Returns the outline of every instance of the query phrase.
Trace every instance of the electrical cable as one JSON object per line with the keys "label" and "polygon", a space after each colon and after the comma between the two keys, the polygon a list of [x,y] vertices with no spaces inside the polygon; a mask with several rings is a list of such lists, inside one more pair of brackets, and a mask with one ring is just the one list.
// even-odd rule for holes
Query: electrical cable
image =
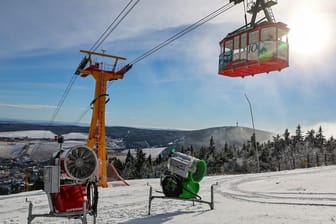
{"label": "electrical cable", "polygon": [[221,7],[204,17],[174,35],[151,49],[135,59],[128,64],[133,65],[154,53],[167,45],[180,38],[188,33],[192,31],[221,14],[225,12],[231,8],[235,5],[233,2],[230,2]]}

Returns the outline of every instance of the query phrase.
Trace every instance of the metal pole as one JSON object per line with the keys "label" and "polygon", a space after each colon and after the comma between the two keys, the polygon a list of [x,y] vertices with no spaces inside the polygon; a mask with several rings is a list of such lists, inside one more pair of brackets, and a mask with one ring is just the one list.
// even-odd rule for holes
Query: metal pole
{"label": "metal pole", "polygon": [[254,122],[252,108],[251,103],[249,99],[246,94],[244,94],[247,101],[249,105],[251,117],[253,129],[253,144],[256,151],[257,163],[257,171],[259,174],[260,170],[259,155],[258,149],[256,143],[255,127]]}
{"label": "metal pole", "polygon": [[27,200],[27,199],[26,197],[26,202],[29,202],[28,214],[27,223],[30,224],[31,224],[32,220],[34,219],[32,215],[32,210],[33,206],[32,202]]}
{"label": "metal pole", "polygon": [[150,215],[151,206],[152,198],[153,200],[152,195],[152,186],[147,183],[147,187],[148,185],[150,187],[149,194],[149,198],[148,211],[148,215]]}
{"label": "metal pole", "polygon": [[210,207],[212,211],[214,208],[214,186],[219,184],[218,183],[217,181],[216,183],[211,185],[211,200]]}

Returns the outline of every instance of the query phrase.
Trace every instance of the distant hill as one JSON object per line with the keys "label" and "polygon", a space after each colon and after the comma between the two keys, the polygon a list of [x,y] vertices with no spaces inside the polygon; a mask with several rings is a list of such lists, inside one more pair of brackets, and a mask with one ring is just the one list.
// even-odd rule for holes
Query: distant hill
{"label": "distant hill", "polygon": [[[210,141],[211,135],[213,138],[216,146],[224,146],[225,144],[232,145],[241,146],[245,143],[250,140],[253,133],[253,129],[245,127],[233,126],[235,127],[217,127],[193,131],[187,135],[180,144],[187,146],[189,145],[198,146],[208,146]],[[259,130],[255,130],[256,137],[257,141],[261,142],[265,142],[272,139],[275,134],[273,133]]]}
{"label": "distant hill", "polygon": [[[233,126],[235,127],[217,127],[198,130],[171,130],[149,129],[126,127],[106,127],[106,134],[109,139],[120,139],[124,148],[146,148],[153,147],[176,146],[188,146],[193,145],[194,148],[198,148],[202,146],[208,146],[211,136],[212,136],[217,147],[224,146],[225,143],[232,145],[240,146],[247,142],[252,137],[253,129],[245,127]],[[82,138],[88,133],[89,127],[66,125],[59,125],[49,126],[42,124],[25,123],[2,121],[4,122],[0,122],[0,132],[4,132],[19,131],[42,130],[49,131],[58,135],[74,136],[74,137],[79,136]],[[256,135],[257,141],[262,142],[270,140],[276,134],[266,131],[256,130]]]}

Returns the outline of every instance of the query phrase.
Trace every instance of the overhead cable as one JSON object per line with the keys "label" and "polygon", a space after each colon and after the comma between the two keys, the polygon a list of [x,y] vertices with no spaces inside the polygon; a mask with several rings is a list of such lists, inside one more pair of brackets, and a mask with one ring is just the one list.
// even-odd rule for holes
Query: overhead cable
{"label": "overhead cable", "polygon": [[[119,14],[107,28],[94,44],[92,46],[89,51],[94,51],[98,49],[112,32],[114,31],[124,18],[128,17],[127,16],[140,0],[131,0],[123,9]],[[64,102],[68,95],[78,76],[74,74],[71,78],[57,105],[55,110],[49,123],[51,126],[54,122]]]}
{"label": "overhead cable", "polygon": [[[207,22],[221,14],[233,7],[235,4],[231,2],[221,7],[204,17],[200,19],[196,22],[177,33],[168,39],[162,42],[148,51],[146,52],[128,64],[133,65],[138,62],[149,56],[162,48],[188,33],[194,30],[202,25]],[[91,106],[88,106],[83,112],[79,118],[75,123],[75,124],[79,124],[79,123],[89,111],[91,108]],[[110,82],[110,84],[107,89],[110,87],[113,82]]]}
{"label": "overhead cable", "polygon": [[127,17],[127,16],[132,10],[139,2],[141,0],[136,0],[134,3],[134,0],[131,0],[123,9],[119,14],[113,21],[106,29],[101,35],[98,39],[92,46],[90,49],[90,51],[96,51],[106,39],[118,26],[123,20],[123,19]]}
{"label": "overhead cable", "polygon": [[135,59],[128,64],[133,65],[154,53],[167,45],[180,38],[188,33],[192,31],[221,14],[225,12],[231,8],[235,5],[233,2],[230,2],[221,7],[204,17],[200,19],[196,22],[177,33],[168,39],[164,41],[159,44]]}

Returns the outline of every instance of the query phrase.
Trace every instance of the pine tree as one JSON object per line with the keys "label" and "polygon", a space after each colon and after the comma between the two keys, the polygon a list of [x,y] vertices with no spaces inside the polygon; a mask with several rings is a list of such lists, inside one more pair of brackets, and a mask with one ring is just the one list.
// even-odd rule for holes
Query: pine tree
{"label": "pine tree", "polygon": [[127,178],[134,178],[134,160],[135,160],[133,156],[130,151],[129,149],[128,152],[126,156],[125,163],[124,162],[123,176]]}
{"label": "pine tree", "polygon": [[294,137],[294,144],[299,143],[303,141],[303,137],[301,127],[299,123],[296,129],[296,135]]}
{"label": "pine tree", "polygon": [[205,160],[207,155],[206,150],[207,149],[203,146],[202,146],[199,151],[197,158],[200,159]]}
{"label": "pine tree", "polygon": [[122,163],[121,160],[120,160],[117,158],[113,158],[113,161],[112,161],[115,168],[117,169],[118,173],[121,173],[122,172],[124,168]]}
{"label": "pine tree", "polygon": [[190,155],[193,156],[195,155],[194,149],[192,145],[190,147]]}
{"label": "pine tree", "polygon": [[153,166],[151,156],[150,154],[147,159],[146,164],[150,172],[151,170],[152,172],[152,164]]}
{"label": "pine tree", "polygon": [[325,136],[323,134],[322,127],[320,126],[318,131],[316,135],[316,141],[317,145],[315,145],[321,149],[323,149],[323,148],[325,141]]}
{"label": "pine tree", "polygon": [[142,149],[138,149],[136,155],[136,157],[134,167],[135,168],[134,173],[135,178],[141,178],[145,175],[145,171],[147,171],[143,168],[145,168],[145,162],[146,160],[145,153],[143,153]]}
{"label": "pine tree", "polygon": [[315,130],[313,129],[309,131],[308,131],[306,135],[305,140],[306,141],[310,144],[309,145],[313,146],[315,143]]}
{"label": "pine tree", "polygon": [[280,160],[282,152],[282,143],[281,145],[282,141],[281,143],[282,138],[281,140],[280,135],[276,135],[275,138],[273,135],[274,151],[273,153],[277,160]]}
{"label": "pine tree", "polygon": [[162,163],[163,159],[162,160],[162,156],[160,153],[158,156],[154,161],[154,165],[158,165]]}
{"label": "pine tree", "polygon": [[289,129],[285,129],[285,131],[283,135],[284,137],[284,141],[286,142],[284,142],[286,146],[289,146],[290,144],[290,134],[288,130]]}
{"label": "pine tree", "polygon": [[211,136],[209,146],[209,150],[210,154],[212,154],[213,156],[215,149],[215,145],[214,141],[213,136]]}
{"label": "pine tree", "polygon": [[128,152],[126,156],[125,162],[125,166],[127,164],[130,164],[134,162],[134,158],[131,153],[129,149]]}

